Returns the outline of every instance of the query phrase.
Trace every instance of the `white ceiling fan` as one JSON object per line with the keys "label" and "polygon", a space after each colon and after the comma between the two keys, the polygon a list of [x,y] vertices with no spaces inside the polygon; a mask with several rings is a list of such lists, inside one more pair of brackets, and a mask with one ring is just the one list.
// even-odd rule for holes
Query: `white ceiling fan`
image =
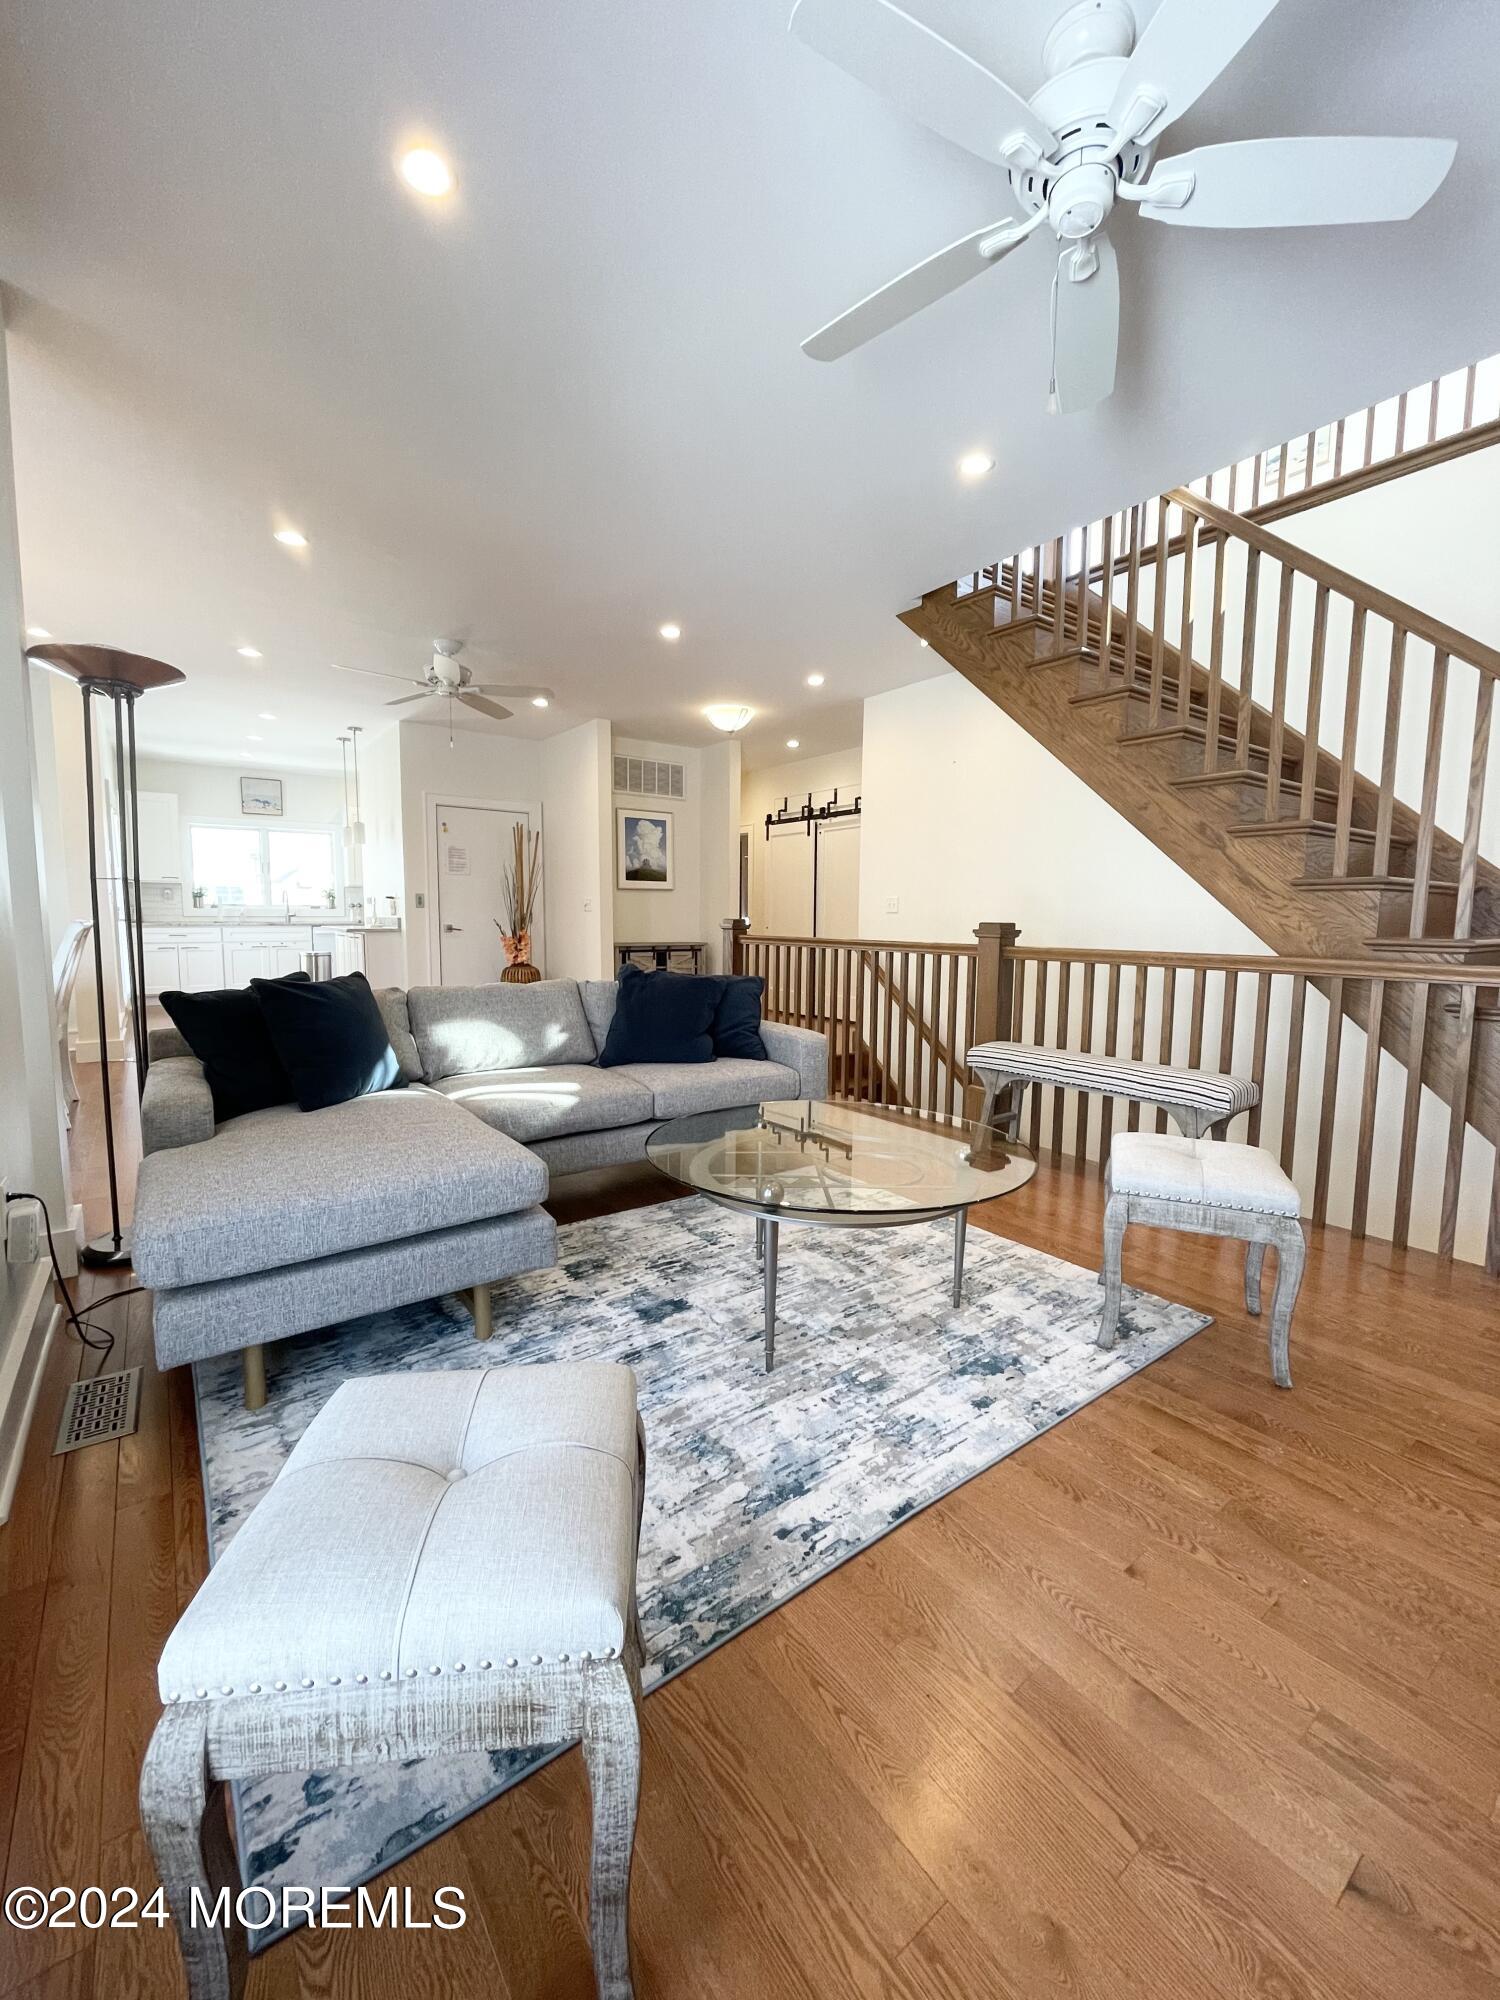
{"label": "white ceiling fan", "polygon": [[815,332],[802,347],[815,360],[836,360],[982,273],[1045,223],[1060,245],[1052,298],[1052,374],[1047,407],[1055,412],[1080,411],[1106,398],[1114,387],[1119,315],[1118,273],[1106,223],[1117,201],[1134,202],[1153,221],[1208,228],[1261,228],[1409,219],[1425,204],[1447,175],[1457,144],[1447,139],[1308,137],[1252,140],[1202,147],[1153,164],[1158,138],[1217,79],[1276,4],[1276,0],[1163,0],[1139,37],[1127,0],[1081,0],[1057,19],[1042,48],[1046,80],[1028,102],[977,61],[890,0],[797,0],[789,27],[798,38],[930,128],[1004,169],[1026,219],[1000,218],[912,267]]}
{"label": "white ceiling fan", "polygon": [[417,688],[418,692],[395,698],[385,705],[400,706],[438,696],[449,700],[450,732],[454,702],[499,721],[510,719],[515,712],[490,696],[507,696],[545,706],[554,698],[552,689],[543,685],[476,683],[468,666],[459,659],[463,642],[452,640],[437,640],[425,673],[417,676],[393,675],[357,667],[337,666],[336,670],[361,674]]}

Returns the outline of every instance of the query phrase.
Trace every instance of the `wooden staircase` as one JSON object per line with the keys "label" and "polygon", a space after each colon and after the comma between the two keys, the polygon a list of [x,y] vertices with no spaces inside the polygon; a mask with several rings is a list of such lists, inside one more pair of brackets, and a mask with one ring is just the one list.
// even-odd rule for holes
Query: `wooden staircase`
{"label": "wooden staircase", "polygon": [[[1500,1136],[1500,870],[1479,852],[1500,654],[1186,488],[927,595],[903,622],[1136,826],[1278,954],[1347,962],[1351,977],[1321,984],[1362,1027],[1373,1019],[1382,1045],[1437,1090],[1460,1089],[1469,1121],[1491,1141]],[[1440,990],[1439,969],[1494,967],[1497,983]],[[1381,966],[1434,967],[1434,982],[1372,981]],[[1463,735],[1468,769],[1455,770],[1454,741]],[[1398,793],[1402,772],[1420,796]]]}

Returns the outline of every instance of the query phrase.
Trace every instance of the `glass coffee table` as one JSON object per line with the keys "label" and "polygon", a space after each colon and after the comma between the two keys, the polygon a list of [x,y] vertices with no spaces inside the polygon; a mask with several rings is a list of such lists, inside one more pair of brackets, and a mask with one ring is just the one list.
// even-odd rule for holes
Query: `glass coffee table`
{"label": "glass coffee table", "polygon": [[960,1302],[968,1207],[1013,1191],[1034,1177],[1036,1160],[1025,1147],[961,1119],[839,1100],[788,1100],[695,1114],[665,1122],[647,1139],[646,1156],[664,1174],[721,1205],[755,1217],[757,1257],[764,1267],[765,1369],[774,1368],[779,1229],[785,1224],[840,1228],[886,1228],[953,1218],[952,1299]]}

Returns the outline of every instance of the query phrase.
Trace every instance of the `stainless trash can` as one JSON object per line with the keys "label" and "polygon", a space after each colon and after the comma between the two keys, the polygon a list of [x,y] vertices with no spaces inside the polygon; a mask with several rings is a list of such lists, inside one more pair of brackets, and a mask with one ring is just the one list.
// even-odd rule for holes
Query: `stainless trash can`
{"label": "stainless trash can", "polygon": [[327,981],[333,977],[332,953],[324,951],[308,951],[303,956],[302,967],[312,981]]}

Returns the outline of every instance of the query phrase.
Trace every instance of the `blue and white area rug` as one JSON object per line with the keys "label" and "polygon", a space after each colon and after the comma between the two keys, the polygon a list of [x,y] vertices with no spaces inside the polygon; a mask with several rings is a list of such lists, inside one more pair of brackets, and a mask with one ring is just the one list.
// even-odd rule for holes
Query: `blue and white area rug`
{"label": "blue and white area rug", "polygon": [[[349,1375],[571,1359],[624,1361],[636,1372],[649,1456],[639,1579],[649,1691],[928,1505],[1204,1328],[1206,1316],[1127,1289],[1116,1349],[1103,1354],[1092,1344],[1101,1297],[1095,1274],[973,1227],[968,1234],[964,1304],[951,1306],[951,1230],[943,1223],[882,1231],[785,1229],[780,1260],[776,1370],[764,1374],[760,1286],[749,1223],[702,1199],[687,1199],[571,1225],[559,1233],[559,1266],[496,1286],[494,1342],[477,1348],[468,1312],[455,1298],[382,1313],[280,1344],[272,1353],[272,1399],[262,1412],[244,1410],[237,1355],[196,1367],[211,1555],[222,1553],[317,1410]],[[287,1775],[238,1788],[240,1849],[247,1883],[357,1886],[445,1830],[557,1753],[524,1752]]]}

